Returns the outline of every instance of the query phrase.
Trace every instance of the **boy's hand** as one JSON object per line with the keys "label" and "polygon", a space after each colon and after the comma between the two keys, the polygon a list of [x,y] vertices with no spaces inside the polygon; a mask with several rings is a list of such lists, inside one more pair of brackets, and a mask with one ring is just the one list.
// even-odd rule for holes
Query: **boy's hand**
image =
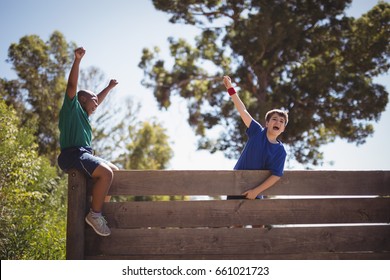
{"label": "boy's hand", "polygon": [[247,199],[251,199],[252,200],[256,199],[256,198],[258,195],[257,190],[256,192],[253,188],[252,190],[249,190],[243,193],[244,197],[245,195]]}
{"label": "boy's hand", "polygon": [[98,104],[100,105],[106,97],[107,95],[118,83],[116,79],[111,79],[108,85],[98,94],[97,93],[98,99]]}
{"label": "boy's hand", "polygon": [[227,89],[231,88],[233,87],[231,82],[231,78],[228,76],[224,76],[223,81],[226,88]]}
{"label": "boy's hand", "polygon": [[77,48],[74,52],[75,54],[75,58],[78,59],[82,59],[82,58],[85,54],[86,50],[82,47]]}
{"label": "boy's hand", "polygon": [[111,79],[108,86],[110,88],[114,88],[118,83],[116,79]]}

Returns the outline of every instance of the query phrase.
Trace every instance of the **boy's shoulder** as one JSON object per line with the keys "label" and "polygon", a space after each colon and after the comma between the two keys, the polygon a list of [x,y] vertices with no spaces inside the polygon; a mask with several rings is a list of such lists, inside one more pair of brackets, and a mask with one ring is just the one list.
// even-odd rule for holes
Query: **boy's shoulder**
{"label": "boy's shoulder", "polygon": [[265,130],[263,126],[255,120],[253,118],[248,128],[247,129],[247,134],[250,136],[255,134],[264,132]]}
{"label": "boy's shoulder", "polygon": [[72,107],[76,106],[77,107],[81,107],[81,103],[80,105],[78,98],[78,96],[77,92],[76,95],[71,99],[68,94],[65,93],[63,105],[63,107],[66,106]]}
{"label": "boy's shoulder", "polygon": [[284,145],[283,142],[282,142],[279,140],[277,140],[279,144],[277,146],[277,150],[276,148],[275,153],[280,155],[280,156],[285,158],[287,155],[287,153]]}
{"label": "boy's shoulder", "polygon": [[252,127],[256,129],[260,129],[263,130],[264,128],[259,122],[253,119],[252,120],[250,124],[249,128]]}

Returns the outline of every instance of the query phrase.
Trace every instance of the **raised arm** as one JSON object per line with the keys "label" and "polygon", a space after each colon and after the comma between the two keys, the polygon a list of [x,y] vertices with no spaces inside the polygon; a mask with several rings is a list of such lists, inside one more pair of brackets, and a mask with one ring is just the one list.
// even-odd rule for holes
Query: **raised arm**
{"label": "raised arm", "polygon": [[232,95],[231,92],[235,92],[231,82],[231,80],[229,76],[224,76],[223,81],[226,88],[228,90],[232,100],[241,117],[241,118],[246,126],[247,127],[249,127],[251,122],[253,119],[252,117],[247,110],[245,106],[237,94],[233,93]]}
{"label": "raised arm", "polygon": [[111,79],[108,86],[105,88],[97,95],[98,99],[98,105],[100,105],[103,101],[109,92],[118,84],[117,80],[113,79]]}
{"label": "raised arm", "polygon": [[79,75],[79,67],[81,60],[83,57],[85,53],[85,49],[82,47],[78,47],[74,52],[75,56],[73,64],[71,70],[69,74],[67,86],[66,91],[66,93],[70,99],[74,98],[77,92],[78,79]]}

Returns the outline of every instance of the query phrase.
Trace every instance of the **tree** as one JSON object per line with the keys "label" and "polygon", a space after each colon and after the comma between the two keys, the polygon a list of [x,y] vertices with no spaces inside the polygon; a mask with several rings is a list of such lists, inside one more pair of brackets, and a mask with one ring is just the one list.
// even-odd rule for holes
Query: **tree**
{"label": "tree", "polygon": [[[116,163],[122,166],[126,169],[141,170],[159,170],[166,169],[169,162],[173,155],[173,152],[169,145],[168,138],[163,127],[155,121],[149,122],[148,120],[143,122],[139,122],[134,126],[128,126],[128,136],[130,140],[126,146],[126,152],[119,157]],[[154,195],[150,196],[135,196],[121,197],[116,200],[120,201],[159,201],[180,200],[187,199],[183,196],[169,196]]]}
{"label": "tree", "polygon": [[24,104],[23,109],[20,113],[23,122],[31,118],[37,119],[38,128],[36,132],[38,138],[39,148],[39,153],[47,155],[54,164],[59,146],[58,137],[59,139],[58,126],[57,119],[62,102],[66,86],[66,81],[65,74],[70,66],[72,54],[75,47],[75,43],[67,43],[64,37],[59,31],[54,31],[46,43],[36,35],[30,35],[22,37],[19,42],[11,44],[8,51],[8,62],[12,63],[13,67],[18,77],[17,87],[14,87],[14,93],[10,99],[14,103],[16,102]]}
{"label": "tree", "polygon": [[66,196],[66,181],[57,177],[56,168],[52,167],[47,158],[38,155],[36,140],[34,134],[36,127],[33,119],[24,126],[12,106],[7,106],[4,101],[0,99],[0,223],[1,227],[0,240],[0,259],[65,259],[66,212],[65,200]]}
{"label": "tree", "polygon": [[121,158],[125,169],[133,169],[140,170],[153,169],[157,170],[166,169],[167,165],[173,154],[173,152],[169,145],[168,138],[165,132],[165,129],[155,122],[150,123],[146,121],[137,126],[140,128],[129,129],[131,142],[127,146],[128,153]]}
{"label": "tree", "polygon": [[[156,9],[169,13],[171,23],[195,25],[202,32],[195,40],[195,47],[182,39],[169,38],[171,56],[174,60],[172,68],[167,69],[164,61],[159,56],[159,49],[144,49],[139,67],[144,70],[143,85],[152,88],[161,109],[170,107],[170,97],[175,94],[188,100],[189,122],[199,137],[199,147],[213,151],[222,150],[228,158],[237,158],[245,142],[244,127],[227,96],[221,81],[223,75],[230,74],[238,86],[240,96],[253,117],[261,122],[266,112],[274,107],[289,110],[290,122],[281,139],[290,147],[294,159],[304,164],[319,165],[322,161],[322,154],[319,149],[323,145],[333,141],[338,137],[357,144],[363,144],[366,138],[373,133],[372,122],[379,119],[388,101],[388,93],[384,87],[373,82],[373,78],[387,72],[389,67],[390,4],[381,2],[359,19],[347,17],[343,12],[352,0],[328,2],[323,0],[303,1],[285,1],[237,0],[233,1],[167,0],[153,0]],[[207,136],[208,129],[222,126],[223,131],[215,142]]]}

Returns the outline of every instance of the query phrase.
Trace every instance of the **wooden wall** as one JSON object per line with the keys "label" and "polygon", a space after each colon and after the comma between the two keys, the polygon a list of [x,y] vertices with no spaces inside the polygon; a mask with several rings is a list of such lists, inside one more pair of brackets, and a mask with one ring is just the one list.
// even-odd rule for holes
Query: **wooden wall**
{"label": "wooden wall", "polygon": [[[109,193],[114,196],[147,196],[158,195],[196,197],[201,196],[201,200],[109,202],[104,205],[104,214],[112,231],[112,235],[108,237],[99,237],[84,221],[90,198],[86,180],[79,172],[73,170],[69,176],[69,188],[67,254],[67,259],[273,259],[390,259],[390,171],[287,171],[277,184],[265,192],[271,198],[260,200],[224,200],[225,195],[237,195],[258,185],[269,175],[269,171],[135,171],[126,170],[115,172],[113,184]],[[252,225],[268,225],[264,228],[252,228]]]}

